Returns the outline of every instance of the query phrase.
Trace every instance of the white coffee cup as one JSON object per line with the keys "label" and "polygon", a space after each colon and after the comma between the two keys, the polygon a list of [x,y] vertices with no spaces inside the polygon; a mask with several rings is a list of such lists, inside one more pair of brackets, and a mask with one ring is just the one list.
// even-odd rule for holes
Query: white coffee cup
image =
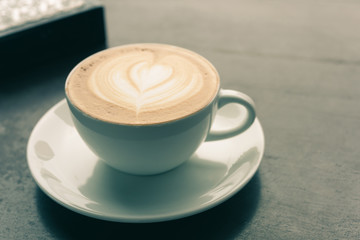
{"label": "white coffee cup", "polygon": [[[238,91],[221,89],[219,86],[215,97],[202,109],[182,118],[162,123],[138,125],[132,125],[115,123],[98,119],[91,116],[82,110],[73,103],[70,97],[66,94],[67,101],[76,128],[83,140],[96,155],[105,162],[112,167],[126,173],[144,175],[159,174],[170,170],[180,165],[189,159],[206,139],[212,139],[227,138],[246,130],[250,127],[256,117],[254,103],[250,97]],[[234,103],[242,105],[247,111],[245,118],[239,125],[231,129],[214,131],[210,130],[218,109],[230,103]]]}

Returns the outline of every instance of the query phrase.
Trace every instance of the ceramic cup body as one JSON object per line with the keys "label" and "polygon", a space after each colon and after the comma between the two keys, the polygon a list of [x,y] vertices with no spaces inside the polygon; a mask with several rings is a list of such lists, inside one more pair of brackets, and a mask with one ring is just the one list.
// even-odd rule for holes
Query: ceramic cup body
{"label": "ceramic cup body", "polygon": [[[240,92],[231,90],[222,90],[219,83],[213,91],[214,95],[205,106],[200,109],[196,108],[193,113],[177,119],[168,121],[161,121],[157,124],[121,124],[99,119],[91,116],[84,110],[79,109],[72,101],[65,89],[67,102],[70,109],[75,126],[83,140],[98,157],[114,168],[127,173],[144,175],[161,173],[177,167],[191,157],[205,139],[210,139],[227,138],[233,134],[237,134],[247,129],[253,122],[255,118],[255,109],[254,104],[250,97]],[[244,121],[234,128],[223,131],[211,131],[211,126],[216,114],[217,109],[229,103],[236,103],[245,107],[247,113]],[[214,67],[209,63],[211,71],[214,71],[218,81],[218,75]],[[81,92],[83,90],[75,87],[70,90],[76,89]]]}
{"label": "ceramic cup body", "polygon": [[[187,161],[200,145],[204,142],[207,137],[218,138],[225,138],[245,130],[250,127],[255,118],[255,110],[253,101],[246,95],[237,91],[220,89],[217,95],[206,107],[195,113],[185,118],[170,122],[161,124],[145,125],[140,126],[132,125],[123,125],[111,123],[99,120],[92,117],[77,108],[67,97],[67,101],[76,129],[84,141],[95,154],[109,165],[116,169],[130,174],[145,175],[158,174],[172,169]],[[245,120],[235,128],[225,131],[215,132],[210,131],[212,123],[215,117],[217,109],[229,103],[235,103],[243,105],[247,110],[247,115]]]}

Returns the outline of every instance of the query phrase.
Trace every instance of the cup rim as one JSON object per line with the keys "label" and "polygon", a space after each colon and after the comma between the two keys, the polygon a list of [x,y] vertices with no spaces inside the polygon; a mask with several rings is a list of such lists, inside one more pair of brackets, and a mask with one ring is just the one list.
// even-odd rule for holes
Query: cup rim
{"label": "cup rim", "polygon": [[[160,126],[175,123],[186,119],[191,118],[208,108],[208,107],[214,103],[218,97],[221,89],[220,84],[220,77],[218,72],[214,65],[206,58],[198,53],[188,49],[181,47],[169,44],[159,43],[151,43],[144,42],[146,43],[133,43],[121,45],[104,49],[88,56],[77,63],[72,69],[67,76],[64,87],[65,96],[68,103],[79,112],[86,117],[96,121],[116,126],[116,125],[120,126],[137,127],[149,127]],[[77,68],[82,63],[86,60],[94,56],[110,49],[113,49],[130,46],[143,45],[143,44],[150,45],[154,45],[172,47],[184,50],[192,53],[196,55],[204,60],[209,64],[212,69],[218,80],[217,88],[214,95],[208,103],[204,106],[188,114],[175,119],[173,119],[166,121],[151,123],[138,123],[134,124],[128,123],[121,123],[98,118],[86,112],[81,109],[73,102],[71,100],[66,89],[69,81],[70,77]]]}

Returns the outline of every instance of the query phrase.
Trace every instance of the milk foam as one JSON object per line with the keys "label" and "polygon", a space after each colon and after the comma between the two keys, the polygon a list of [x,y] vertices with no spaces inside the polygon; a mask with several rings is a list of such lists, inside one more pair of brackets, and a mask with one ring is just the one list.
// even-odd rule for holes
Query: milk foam
{"label": "milk foam", "polygon": [[155,61],[155,55],[151,54],[141,55],[135,57],[131,57],[127,55],[117,57],[111,61],[100,63],[90,78],[89,87],[96,95],[104,100],[119,106],[126,106],[132,110],[138,115],[143,111],[147,111],[153,109],[170,107],[184,101],[190,98],[197,93],[202,88],[204,80],[198,68],[183,58],[170,55]]}
{"label": "milk foam", "polygon": [[216,96],[219,86],[219,80],[216,70],[208,61],[193,52],[180,48],[166,45],[152,44],[137,44],[109,49],[96,54],[82,61],[69,75],[66,85],[66,93],[69,99],[76,107],[95,118],[115,123],[137,125],[163,123],[185,117],[207,106]]}

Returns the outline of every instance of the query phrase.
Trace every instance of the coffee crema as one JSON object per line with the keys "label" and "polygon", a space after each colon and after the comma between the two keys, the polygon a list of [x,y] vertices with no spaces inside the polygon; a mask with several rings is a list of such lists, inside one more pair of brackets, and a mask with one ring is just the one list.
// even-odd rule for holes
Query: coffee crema
{"label": "coffee crema", "polygon": [[95,54],[87,58],[78,64],[68,76],[65,89],[68,99],[80,110],[94,118],[118,124],[131,125],[139,125],[158,124],[172,121],[186,117],[206,107],[215,97],[219,88],[219,77],[214,67],[206,59],[195,53],[185,49],[173,46],[160,44],[133,44],[108,49]]}

